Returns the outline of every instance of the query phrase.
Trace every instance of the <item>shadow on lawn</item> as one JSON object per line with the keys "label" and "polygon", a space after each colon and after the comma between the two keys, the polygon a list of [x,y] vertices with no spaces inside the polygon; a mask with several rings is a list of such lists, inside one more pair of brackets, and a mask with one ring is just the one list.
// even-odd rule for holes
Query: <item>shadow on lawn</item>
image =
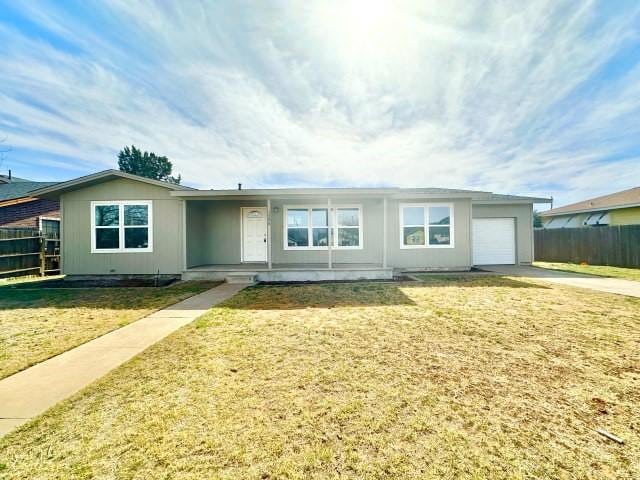
{"label": "shadow on lawn", "polygon": [[[225,302],[223,306],[227,308],[247,310],[288,310],[310,308],[339,308],[343,307],[410,306],[418,305],[405,293],[407,289],[434,288],[519,288],[550,289],[546,286],[495,275],[435,275],[419,282],[376,282],[328,283],[261,285],[250,287]],[[446,302],[446,296],[442,300]]]}
{"label": "shadow on lawn", "polygon": [[47,278],[27,279],[24,281],[9,282],[0,286],[0,290],[9,289],[25,290],[38,289],[66,289],[105,288],[156,288],[165,287],[171,285],[177,281],[176,277],[144,278],[106,279],[82,280],[66,280],[63,278],[56,277],[52,278]]}
{"label": "shadow on lawn", "polygon": [[546,289],[551,289],[551,287],[526,281],[517,280],[513,278],[500,275],[482,275],[472,274],[464,275],[420,274],[415,276],[421,280],[420,282],[404,285],[408,287],[449,287],[472,288],[523,288]]}
{"label": "shadow on lawn", "polygon": [[81,308],[101,310],[129,310],[169,308],[177,309],[174,305],[178,302],[186,300],[180,307],[181,310],[202,310],[202,303],[198,302],[197,295],[217,286],[222,282],[199,281],[176,283],[163,287],[119,287],[99,288],[88,286],[81,288],[42,288],[38,286],[41,282],[33,282],[31,288],[13,288],[9,285],[0,286],[0,310],[53,308],[66,309],[72,308],[76,309]]}
{"label": "shadow on lawn", "polygon": [[224,307],[228,308],[248,310],[286,310],[310,308],[330,308],[376,306],[415,305],[414,301],[409,298],[401,289],[402,284],[364,282],[362,283],[328,283],[306,284],[270,285],[259,285],[248,288],[225,302]]}

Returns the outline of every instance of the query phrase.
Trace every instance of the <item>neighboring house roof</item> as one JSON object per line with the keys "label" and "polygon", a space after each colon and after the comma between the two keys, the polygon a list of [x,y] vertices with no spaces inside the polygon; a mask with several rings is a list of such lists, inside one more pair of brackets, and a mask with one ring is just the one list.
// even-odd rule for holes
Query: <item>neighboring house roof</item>
{"label": "neighboring house roof", "polygon": [[30,193],[35,190],[54,185],[57,182],[46,182],[20,181],[14,182],[13,178],[11,183],[0,183],[0,202],[4,202],[8,200],[12,200],[31,196]]}
{"label": "neighboring house roof", "polygon": [[599,197],[541,212],[540,215],[544,217],[551,216],[592,212],[640,206],[640,187],[636,187],[630,189]]}
{"label": "neighboring house roof", "polygon": [[31,182],[33,182],[30,180],[21,178],[13,176],[9,177],[8,175],[0,174],[0,184],[7,183]]}
{"label": "neighboring house roof", "polygon": [[292,197],[325,196],[345,196],[349,195],[374,196],[386,195],[398,199],[423,197],[436,198],[469,198],[480,203],[498,203],[502,202],[517,203],[550,203],[552,199],[544,198],[494,194],[490,192],[456,189],[434,188],[303,188],[220,190],[201,190],[151,179],[114,170],[107,170],[43,188],[31,193],[35,196],[44,197],[55,197],[65,192],[118,178],[124,178],[159,186],[172,190],[171,195],[184,198],[205,197],[218,199],[244,197],[264,197],[269,196]]}

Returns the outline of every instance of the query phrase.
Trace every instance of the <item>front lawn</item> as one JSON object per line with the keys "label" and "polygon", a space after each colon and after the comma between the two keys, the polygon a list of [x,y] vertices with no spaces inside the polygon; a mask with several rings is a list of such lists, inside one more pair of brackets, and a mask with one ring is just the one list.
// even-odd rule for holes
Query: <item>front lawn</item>
{"label": "front lawn", "polygon": [[20,288],[13,288],[17,282],[6,283],[0,287],[0,378],[6,377],[21,370],[129,323],[139,319],[152,312],[210,288],[215,283],[194,282],[178,284],[164,288],[40,288],[42,280],[27,283],[21,282]]}
{"label": "front lawn", "polygon": [[636,281],[640,281],[640,269],[592,265],[587,265],[568,263],[540,262],[534,262],[534,266],[542,268],[585,274],[607,277],[617,278]]}
{"label": "front lawn", "polygon": [[[424,283],[370,283],[251,287],[225,302],[78,394],[0,441],[0,477],[15,479],[75,478],[266,479],[349,478],[355,479],[502,478],[640,478],[640,299],[494,276],[427,279]],[[625,439],[622,446],[595,433],[600,427]]]}

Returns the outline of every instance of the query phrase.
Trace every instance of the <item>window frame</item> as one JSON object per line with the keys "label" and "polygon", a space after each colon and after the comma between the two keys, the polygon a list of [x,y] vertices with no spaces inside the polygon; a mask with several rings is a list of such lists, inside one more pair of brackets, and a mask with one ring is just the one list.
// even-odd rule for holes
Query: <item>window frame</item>
{"label": "window frame", "polygon": [[[361,204],[343,204],[327,206],[326,204],[316,204],[314,205],[287,205],[283,206],[283,246],[284,250],[297,251],[324,251],[328,250],[328,246],[313,246],[313,224],[312,211],[320,209],[327,210],[327,226],[317,226],[314,228],[327,228],[332,250],[360,250],[364,248],[363,235],[363,209]],[[337,209],[357,209],[359,221],[358,230],[359,246],[338,246],[338,228],[350,228],[354,229],[357,227],[337,227]],[[307,210],[307,221],[308,238],[311,245],[303,246],[288,246],[288,210]],[[304,227],[290,227],[293,228],[306,228]]]}
{"label": "window frame", "polygon": [[[430,203],[401,203],[399,206],[399,231],[400,249],[406,250],[411,249],[420,249],[433,248],[437,249],[444,248],[455,248],[455,217],[454,203]],[[424,212],[423,216],[425,235],[425,245],[404,245],[404,217],[403,212],[404,208],[410,208],[412,207],[422,207]],[[429,231],[431,227],[446,226],[448,225],[429,225],[429,207],[448,207],[450,210],[450,220],[449,224],[450,234],[450,241],[448,245],[430,245],[429,240],[430,236]]]}
{"label": "window frame", "polygon": [[[153,252],[153,201],[149,200],[104,200],[100,201],[90,201],[91,230],[91,253],[144,253]],[[118,206],[119,221],[117,226],[96,226],[95,207],[100,206],[117,206]],[[125,225],[124,207],[128,205],[146,205],[148,218],[147,225],[133,225],[129,226]],[[100,228],[117,228],[118,232],[119,248],[100,249],[96,247],[96,230]],[[145,248],[125,248],[125,232],[127,228],[147,228],[148,232],[148,246]]]}
{"label": "window frame", "polygon": [[[362,205],[338,205],[332,206],[333,214],[333,222],[332,229],[334,233],[333,236],[334,241],[332,245],[332,249],[347,250],[358,250],[363,249],[363,222]],[[359,222],[357,227],[351,226],[339,226],[337,221],[338,217],[337,213],[339,209],[352,210],[357,209]],[[358,237],[359,241],[357,246],[338,246],[339,236],[339,230],[342,229],[353,229],[358,228]]]}

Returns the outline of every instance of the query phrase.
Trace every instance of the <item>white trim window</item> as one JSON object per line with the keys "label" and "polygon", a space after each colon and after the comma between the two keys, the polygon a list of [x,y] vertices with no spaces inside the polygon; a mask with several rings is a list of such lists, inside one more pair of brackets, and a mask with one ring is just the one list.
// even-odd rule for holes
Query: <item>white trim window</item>
{"label": "white trim window", "polygon": [[326,250],[330,241],[332,249],[362,249],[362,206],[356,206],[342,206],[330,208],[319,206],[308,207],[304,206],[290,206],[284,208],[284,250]]}
{"label": "white trim window", "polygon": [[153,252],[152,201],[91,201],[91,253],[99,253]]}
{"label": "white trim window", "polygon": [[454,248],[454,208],[452,203],[445,204],[425,203],[423,204],[401,204],[399,209],[400,227],[400,249],[428,248]]}
{"label": "white trim window", "polygon": [[344,207],[335,207],[335,226],[336,230],[335,241],[335,248],[342,249],[356,249],[361,248],[362,228],[362,222],[361,207],[357,206],[348,206]]}

